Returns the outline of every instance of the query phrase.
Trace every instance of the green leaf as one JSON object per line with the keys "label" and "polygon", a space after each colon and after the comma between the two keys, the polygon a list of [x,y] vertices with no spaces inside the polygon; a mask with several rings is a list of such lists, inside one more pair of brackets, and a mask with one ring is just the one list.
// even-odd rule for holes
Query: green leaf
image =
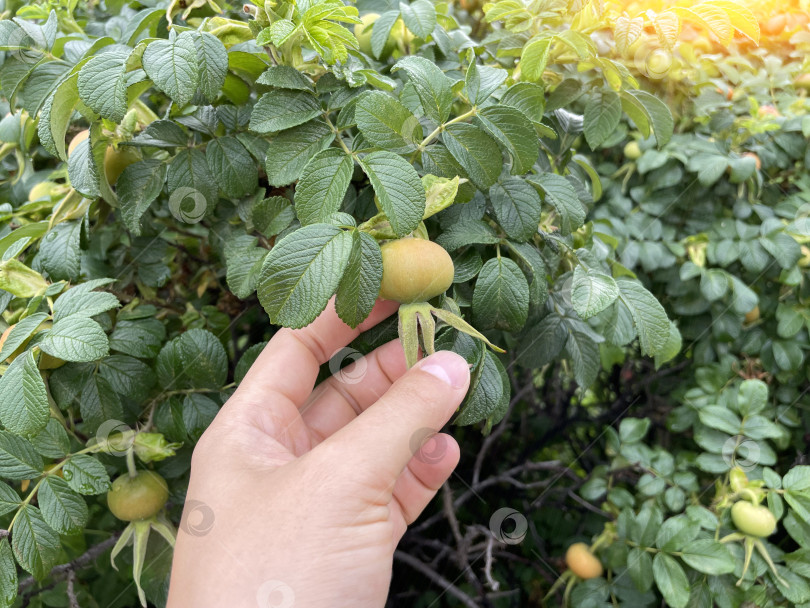
{"label": "green leaf", "polygon": [[454,98],[451,88],[450,81],[436,64],[426,58],[417,56],[410,56],[399,60],[394,66],[392,72],[403,70],[408,74],[410,83],[418,96],[420,103],[425,115],[436,123],[443,123],[449,115]]}
{"label": "green leaf", "polygon": [[505,69],[481,65],[477,65],[475,61],[471,61],[466,72],[465,85],[465,90],[467,97],[471,104],[478,105],[487,100],[501,85],[506,80],[508,73]]}
{"label": "green leaf", "polygon": [[67,159],[65,140],[65,135],[75,108],[79,101],[78,86],[78,74],[73,74],[68,78],[61,82],[46,100],[40,115],[38,125],[38,134],[41,142],[48,151],[63,160]]}
{"label": "green leaf", "polygon": [[37,258],[42,270],[46,271],[52,280],[75,280],[79,277],[81,253],[80,244],[82,225],[78,220],[71,222],[63,222],[55,226],[41,241]]}
{"label": "green leaf", "polygon": [[62,360],[80,362],[97,360],[107,355],[109,351],[108,339],[100,325],[91,319],[74,315],[55,322],[39,345],[43,351]]}
{"label": "green leaf", "polygon": [[718,269],[711,269],[702,274],[700,284],[700,289],[703,296],[710,302],[721,299],[725,295],[729,288],[729,282],[728,275],[725,271]]}
{"label": "green leaf", "polygon": [[127,91],[124,77],[125,73],[125,62],[133,50],[128,47],[112,46],[104,49],[98,54],[91,58],[79,71],[77,84],[80,98],[89,108],[104,118],[121,123],[127,110]]}
{"label": "green leaf", "polygon": [[[656,537],[656,546],[663,551],[668,552],[678,551],[691,544],[700,532],[700,526],[698,522],[692,520],[685,515],[677,515],[677,516],[666,519],[658,530]],[[655,479],[662,479],[658,477]]]}
{"label": "green leaf", "polygon": [[675,358],[680,353],[682,346],[682,337],[676,325],[670,321],[670,331],[668,339],[664,347],[655,354],[655,361],[656,369],[660,368],[665,363]]}
{"label": "green leaf", "polygon": [[191,394],[184,397],[182,416],[183,424],[187,432],[190,439],[194,442],[198,441],[200,437],[205,430],[212,422],[219,411],[217,404],[205,395],[199,394]]}
{"label": "green leaf", "polygon": [[177,346],[186,377],[195,388],[202,388],[219,389],[225,385],[228,369],[228,358],[223,346],[219,339],[210,331],[202,329],[191,329],[181,334],[177,341]]}
{"label": "green leaf", "polygon": [[79,143],[70,155],[68,162],[68,176],[71,186],[78,192],[87,198],[93,199],[100,197],[99,182],[99,175],[94,162],[91,147],[91,139],[88,137]]}
{"label": "green leaf", "polygon": [[400,156],[386,151],[376,151],[365,156],[359,162],[367,176],[394,231],[399,236],[404,236],[417,228],[422,219],[426,205],[425,191],[421,181],[413,166]]}
{"label": "green leaf", "polygon": [[533,122],[538,123],[542,121],[544,113],[545,103],[545,92],[544,87],[538,84],[526,82],[519,82],[509,87],[504,94],[500,101],[501,105],[512,107],[520,111]]}
{"label": "green leaf", "polygon": [[502,145],[512,158],[511,174],[520,175],[527,173],[538,158],[539,152],[539,141],[531,123],[521,111],[511,107],[499,105],[495,105],[483,109],[476,115],[476,119],[490,135]]}
{"label": "green leaf", "polygon": [[526,332],[516,352],[521,361],[534,368],[540,368],[557,358],[562,351],[568,338],[566,327],[558,314],[552,313],[542,319],[540,323]]}
{"label": "green leaf", "polygon": [[510,331],[519,330],[525,323],[528,315],[529,297],[529,287],[525,276],[516,263],[509,258],[489,258],[480,272],[474,289],[472,303],[473,313],[477,327],[485,329],[494,327]]}
{"label": "green leaf", "polygon": [[426,39],[433,31],[437,23],[436,11],[432,3],[427,0],[413,0],[410,5],[400,2],[399,6],[402,18],[406,26],[417,38]]}
{"label": "green leaf", "polygon": [[453,423],[460,426],[474,424],[488,418],[501,408],[505,396],[508,402],[508,397],[505,393],[503,378],[506,374],[499,360],[488,351],[484,351],[481,365],[474,371],[467,397],[461,407],[460,412]]}
{"label": "green leaf", "polygon": [[376,21],[372,24],[371,37],[371,47],[373,56],[379,60],[387,46],[390,48],[388,42],[392,28],[400,16],[400,10],[392,10],[382,13]]}
{"label": "green leaf", "polygon": [[353,242],[351,254],[345,271],[338,287],[335,305],[336,311],[341,319],[352,328],[356,327],[367,318],[376,301],[382,278],[382,258],[379,245],[375,239],[367,233],[357,230],[353,233]]}
{"label": "green leaf", "polygon": [[45,521],[39,509],[29,504],[22,507],[18,512],[12,532],[12,549],[19,564],[37,579],[44,579],[53,567],[57,564],[60,554],[61,548],[59,536]]}
{"label": "green leaf", "polygon": [[239,299],[244,299],[250,296],[256,288],[263,260],[269,252],[265,248],[257,246],[258,238],[247,235],[242,235],[236,238],[228,240],[225,245],[225,256],[227,273],[226,278],[229,288]]}
{"label": "green leaf", "polygon": [[508,236],[516,241],[525,242],[532,238],[537,233],[542,210],[541,205],[541,200],[536,190],[522,179],[515,177],[507,177],[490,188],[489,195],[497,220]]}
{"label": "green leaf", "polygon": [[796,465],[791,468],[783,478],[782,485],[784,489],[799,492],[810,490],[810,465]]}
{"label": "green leaf", "polygon": [[665,601],[673,608],[685,608],[689,599],[689,582],[680,564],[672,557],[663,553],[657,553],[653,560],[653,573],[655,582]]}
{"label": "green leaf", "polygon": [[94,434],[106,420],[120,420],[123,416],[123,409],[120,398],[115,392],[106,378],[98,374],[93,374],[88,379],[83,388],[79,400],[79,407],[85,432]]}
{"label": "green leaf", "polygon": [[560,228],[562,235],[568,235],[584,224],[586,216],[586,211],[579,198],[576,191],[568,180],[562,176],[551,173],[545,173],[538,176],[527,177],[527,181],[540,190],[545,195],[545,202],[553,206],[560,218]]}
{"label": "green leaf", "polygon": [[674,120],[668,106],[662,101],[648,92],[639,90],[628,90],[627,93],[633,97],[645,107],[645,108],[654,132],[659,149],[671,140],[674,129]]}
{"label": "green leaf", "polygon": [[66,456],[70,451],[70,440],[63,425],[58,422],[55,418],[50,418],[45,427],[40,433],[30,439],[35,450],[41,455],[50,458],[60,459]]}
{"label": "green leaf", "polygon": [[619,291],[615,280],[607,274],[577,265],[573,274],[572,291],[571,298],[574,309],[582,319],[587,319],[603,311],[619,297]]}
{"label": "green leaf", "polygon": [[124,319],[118,321],[109,339],[109,345],[111,349],[139,358],[154,358],[160,351],[166,333],[165,326],[158,319],[149,318],[136,320]]}
{"label": "green leaf", "polygon": [[28,341],[35,331],[48,317],[47,313],[37,313],[24,318],[14,325],[7,337],[0,352],[0,361],[4,361],[21,346]]}
{"label": "green leaf", "polygon": [[297,216],[302,225],[312,224],[326,221],[331,215],[339,210],[351,180],[354,165],[353,158],[337,148],[327,148],[314,156],[305,167],[296,188],[295,195],[295,208]]}
{"label": "green leaf", "polygon": [[628,551],[627,558],[627,568],[631,578],[638,590],[643,592],[649,590],[653,582],[652,559],[650,553],[639,547],[633,547]]}
{"label": "green leaf", "polygon": [[551,45],[553,38],[545,34],[541,37],[536,37],[530,40],[523,48],[519,65],[522,79],[533,82],[542,81],[545,70],[548,62]]}
{"label": "green leaf", "polygon": [[114,391],[135,401],[140,401],[147,398],[156,381],[156,377],[150,366],[136,358],[124,355],[111,355],[98,362],[98,373],[107,380]]}
{"label": "green leaf", "polygon": [[455,123],[446,127],[442,137],[445,145],[452,155],[464,169],[475,186],[485,191],[497,181],[502,169],[501,152],[494,140],[481,129],[473,125],[465,123]]}
{"label": "green leaf", "polygon": [[316,153],[328,147],[335,137],[334,133],[327,123],[321,120],[313,120],[297,127],[284,131],[271,139],[266,158],[266,171],[269,184],[273,186],[284,186],[298,179],[305,166]]}
{"label": "green leaf", "polygon": [[87,506],[83,498],[71,489],[69,485],[62,479],[54,475],[50,475],[44,479],[38,491],[38,504],[45,522],[53,529],[61,534],[76,534],[82,531],[88,520],[89,514]]}
{"label": "green leaf", "polygon": [[215,36],[207,32],[195,32],[194,40],[196,52],[200,91],[207,101],[211,102],[215,101],[220,91],[224,85],[228,69],[228,53],[222,42]]}
{"label": "green leaf", "polygon": [[235,368],[234,373],[234,382],[240,384],[246,376],[249,370],[255,362],[267,343],[266,341],[253,345],[244,351]]}
{"label": "green leaf", "polygon": [[28,441],[7,431],[0,430],[0,477],[12,480],[18,480],[35,478],[42,472],[44,465],[42,458],[35,450],[32,444]]}
{"label": "green leaf", "polygon": [[18,584],[17,570],[12,550],[7,538],[0,540],[0,605],[4,608],[9,608],[13,605],[14,601],[17,596]]}
{"label": "green leaf", "polygon": [[19,356],[14,360],[0,379],[0,420],[6,429],[16,434],[28,437],[35,435],[43,429],[48,421],[50,409],[45,385],[32,352],[28,351]]}
{"label": "green leaf", "polygon": [[71,456],[63,468],[64,479],[73,490],[84,495],[97,495],[107,492],[110,488],[110,479],[105,468],[95,457],[83,454],[77,454]]}
{"label": "green leaf", "polygon": [[93,290],[112,283],[114,279],[93,279],[71,288],[59,296],[54,305],[54,321],[59,321],[73,315],[91,317],[120,306],[118,299],[114,294],[107,292],[98,292]]}
{"label": "green leaf", "polygon": [[594,341],[593,336],[576,329],[571,329],[565,344],[565,348],[573,364],[574,378],[580,387],[587,388],[594,383],[601,366],[599,355],[599,345]]}
{"label": "green leaf", "polygon": [[610,89],[602,89],[595,92],[585,107],[584,116],[584,133],[589,146],[595,150],[605,142],[614,132],[618,126],[622,115],[622,109],[620,97],[616,92]]}
{"label": "green leaf", "polygon": [[338,227],[326,224],[314,224],[292,232],[278,242],[267,257],[262,268],[258,296],[272,323],[294,328],[303,327],[313,321],[324,309],[329,299],[335,292],[351,255],[352,245],[352,236]]}
{"label": "green leaf", "polygon": [[479,220],[469,221],[469,220],[452,224],[449,228],[442,233],[436,240],[440,245],[450,252],[454,251],[467,245],[476,244],[494,244],[499,243],[501,239],[497,236],[492,228],[487,224]]}
{"label": "green leaf", "polygon": [[304,74],[300,72],[291,66],[281,65],[269,67],[257,80],[256,83],[271,86],[277,88],[312,91],[313,87],[311,80]]}
{"label": "green leaf", "polygon": [[211,175],[215,176],[221,190],[230,198],[238,199],[256,190],[258,183],[257,171],[253,159],[243,145],[233,136],[223,136],[209,141],[206,146],[205,156]]}
{"label": "green leaf", "polygon": [[288,227],[295,217],[294,210],[288,199],[280,196],[274,196],[257,202],[253,207],[251,213],[251,220],[255,228],[264,235],[268,237],[276,235]]}
{"label": "green leaf", "polygon": [[323,112],[317,98],[311,93],[307,91],[284,89],[275,89],[261,96],[252,112],[249,126],[252,131],[263,134],[280,131],[306,123]]}
{"label": "green leaf", "polygon": [[665,350],[669,339],[670,323],[665,311],[657,299],[638,282],[622,277],[616,280],[623,301],[631,311],[639,338],[642,353],[653,356],[657,353]]}
{"label": "green leaf", "polygon": [[681,557],[686,564],[700,572],[716,576],[734,572],[736,565],[736,561],[723,544],[717,541],[709,539],[700,539],[689,543],[684,546]]}
{"label": "green leaf", "polygon": [[196,32],[187,31],[180,34],[173,39],[152,41],[145,49],[142,60],[143,67],[149,77],[155,84],[158,89],[165,93],[179,106],[183,106],[190,102],[195,93],[198,86],[200,77],[195,39],[199,36]]}
{"label": "green leaf", "polygon": [[392,96],[379,91],[372,91],[363,94],[358,98],[354,111],[355,119],[358,128],[366,140],[375,145],[390,151],[403,154],[414,150],[421,143],[423,132],[422,126],[413,114],[404,106]]}
{"label": "green leaf", "polygon": [[116,185],[116,192],[118,196],[124,222],[127,228],[137,236],[141,233],[140,220],[151,204],[160,194],[166,181],[168,164],[163,161],[156,159],[144,159],[126,167],[122,173]]}
{"label": "green leaf", "polygon": [[733,435],[739,433],[742,423],[738,416],[724,406],[720,405],[708,405],[701,408],[698,413],[701,422],[707,426]]}
{"label": "green leaf", "polygon": [[148,125],[128,143],[141,146],[151,146],[163,148],[173,148],[179,146],[184,146],[188,144],[188,137],[181,127],[175,122],[168,120],[156,120]]}
{"label": "green leaf", "polygon": [[198,149],[181,149],[169,164],[167,175],[167,186],[170,194],[169,203],[170,210],[177,219],[187,223],[194,223],[199,221],[217,204],[218,192],[217,182],[211,172],[204,153]]}

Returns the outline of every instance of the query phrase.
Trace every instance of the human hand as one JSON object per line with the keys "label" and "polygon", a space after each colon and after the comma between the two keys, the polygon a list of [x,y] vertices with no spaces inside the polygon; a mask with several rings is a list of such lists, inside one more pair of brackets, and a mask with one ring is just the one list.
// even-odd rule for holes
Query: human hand
{"label": "human hand", "polygon": [[[396,303],[380,301],[364,324],[353,331],[338,318],[332,304],[309,326],[299,330],[279,330],[195,447],[184,514],[175,549],[168,608],[238,606],[267,608],[384,606],[390,581],[393,553],[408,524],[415,520],[458,463],[459,447],[448,434],[435,437],[442,449],[421,448],[430,458],[414,454],[413,441],[425,429],[441,429],[461,403],[469,384],[469,368],[463,357],[447,351],[437,352],[407,371],[401,343],[396,339],[351,365],[367,367],[360,383],[345,383],[336,375],[313,389],[320,367],[339,349],[395,311]],[[209,519],[205,528],[195,531],[192,519],[202,513]]]}

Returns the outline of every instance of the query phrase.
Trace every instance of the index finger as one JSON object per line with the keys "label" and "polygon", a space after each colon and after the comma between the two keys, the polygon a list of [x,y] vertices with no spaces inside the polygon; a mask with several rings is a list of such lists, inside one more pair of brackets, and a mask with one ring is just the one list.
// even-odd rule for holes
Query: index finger
{"label": "index finger", "polygon": [[399,305],[393,301],[378,300],[367,319],[354,329],[343,322],[336,313],[333,297],[323,312],[308,326],[295,330],[283,328],[276,333],[251,367],[237,392],[265,400],[271,394],[282,395],[300,407],[308,398],[314,386],[321,365],[326,362],[341,348],[347,345],[364,331],[376,325],[396,311]]}

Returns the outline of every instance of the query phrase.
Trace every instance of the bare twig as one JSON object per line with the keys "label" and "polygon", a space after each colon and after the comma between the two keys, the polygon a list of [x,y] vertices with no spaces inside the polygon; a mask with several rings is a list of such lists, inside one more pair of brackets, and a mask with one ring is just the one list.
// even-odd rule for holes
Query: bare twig
{"label": "bare twig", "polygon": [[493,557],[492,552],[495,539],[494,536],[490,535],[487,540],[487,545],[485,555],[485,563],[484,574],[488,585],[493,592],[498,591],[500,586],[499,582],[493,579],[492,574]]}
{"label": "bare twig", "polygon": [[472,569],[468,557],[468,552],[470,539],[466,535],[462,536],[459,524],[457,519],[453,502],[453,496],[448,482],[445,482],[442,487],[443,511],[452,531],[456,544],[456,549],[455,553],[456,561],[468,581],[478,592],[481,598],[485,600],[485,590]]}
{"label": "bare twig", "polygon": [[70,569],[67,574],[67,594],[69,602],[69,608],[80,608],[78,600],[74,587],[76,580],[76,575],[74,570]]}
{"label": "bare twig", "polygon": [[444,591],[456,598],[465,606],[469,608],[480,608],[478,604],[467,594],[448,580],[432,570],[421,561],[401,551],[395,551],[394,558],[410,566],[421,573]]}

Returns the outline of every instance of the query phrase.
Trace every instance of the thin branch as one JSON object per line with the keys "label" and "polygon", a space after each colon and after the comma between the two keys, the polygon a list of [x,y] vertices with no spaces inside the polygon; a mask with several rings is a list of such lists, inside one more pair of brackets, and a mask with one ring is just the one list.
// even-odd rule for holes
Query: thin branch
{"label": "thin branch", "polygon": [[468,558],[469,541],[466,535],[462,536],[459,523],[457,519],[453,502],[453,495],[448,482],[445,482],[442,487],[443,511],[452,531],[456,544],[456,549],[455,554],[457,563],[466,577],[468,581],[478,592],[482,599],[485,598],[485,590],[473,571]]}
{"label": "thin branch", "polygon": [[493,592],[499,591],[500,585],[501,584],[492,577],[492,573],[493,557],[492,552],[495,539],[494,535],[490,535],[487,540],[487,544],[485,556],[485,564],[484,573],[487,583]]}
{"label": "thin branch", "polygon": [[478,604],[467,594],[448,580],[432,570],[421,561],[401,551],[395,551],[394,558],[410,566],[421,573],[444,591],[456,598],[465,606],[469,608],[480,608]]}
{"label": "thin branch", "polygon": [[67,594],[69,602],[69,608],[80,608],[78,600],[74,587],[76,580],[76,576],[75,571],[72,569],[67,572]]}

